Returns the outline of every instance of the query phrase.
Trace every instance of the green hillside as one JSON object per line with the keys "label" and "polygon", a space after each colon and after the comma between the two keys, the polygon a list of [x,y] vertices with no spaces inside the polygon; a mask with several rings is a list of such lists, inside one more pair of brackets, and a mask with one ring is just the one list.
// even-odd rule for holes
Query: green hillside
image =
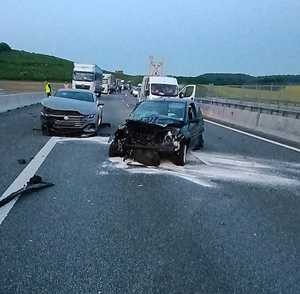
{"label": "green hillside", "polygon": [[31,53],[24,51],[15,50],[11,49],[8,45],[4,43],[0,43],[0,80],[21,80],[42,81],[46,80],[53,81],[70,81],[72,76],[73,64],[71,61],[51,56],[41,54]]}
{"label": "green hillside", "polygon": [[[0,43],[0,80],[18,80],[45,81],[45,80],[61,82],[66,81],[70,81],[72,77],[73,62],[68,60],[47,55],[32,53],[11,49],[9,45],[5,43]],[[243,74],[217,73],[209,73],[193,77],[178,76],[177,79],[180,84],[198,84],[207,85],[211,84],[223,86],[226,85],[273,85],[300,85],[300,75],[287,75],[265,76],[257,77],[249,75]],[[142,75],[128,75],[121,72],[112,72],[104,70],[107,73],[113,73],[117,78],[132,82],[135,85],[142,82]]]}

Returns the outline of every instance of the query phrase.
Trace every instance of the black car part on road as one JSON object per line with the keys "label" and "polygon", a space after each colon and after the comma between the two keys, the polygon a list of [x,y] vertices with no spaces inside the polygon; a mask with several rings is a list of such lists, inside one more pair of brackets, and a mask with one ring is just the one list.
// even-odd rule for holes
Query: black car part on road
{"label": "black car part on road", "polygon": [[45,182],[44,182],[40,176],[36,175],[32,177],[24,187],[12,193],[0,201],[0,207],[4,206],[5,205],[17,197],[23,196],[23,195],[43,189],[53,186],[55,185],[53,183]]}

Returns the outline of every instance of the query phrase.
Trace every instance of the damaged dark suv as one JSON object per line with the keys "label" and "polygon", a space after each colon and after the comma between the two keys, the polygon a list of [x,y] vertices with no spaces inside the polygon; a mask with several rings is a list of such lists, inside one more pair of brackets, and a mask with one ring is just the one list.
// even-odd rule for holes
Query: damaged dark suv
{"label": "damaged dark suv", "polygon": [[159,166],[161,157],[168,156],[177,165],[185,166],[187,150],[192,149],[194,150],[203,147],[204,142],[203,138],[204,126],[203,118],[200,109],[197,110],[193,101],[189,100],[174,98],[167,98],[163,99],[147,100],[136,105],[126,122],[119,127],[116,132],[113,140],[110,145],[109,152],[110,157],[119,157],[130,158],[146,165]]}

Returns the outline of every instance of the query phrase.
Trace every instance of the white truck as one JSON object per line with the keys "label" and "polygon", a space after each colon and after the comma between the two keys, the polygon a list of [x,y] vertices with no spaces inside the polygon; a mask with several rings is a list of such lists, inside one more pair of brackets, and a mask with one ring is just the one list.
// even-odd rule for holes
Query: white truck
{"label": "white truck", "polygon": [[86,64],[74,63],[73,75],[72,86],[73,89],[78,89],[89,90],[95,93],[96,95],[101,96],[102,82],[103,73],[101,69],[96,65],[92,64]]}
{"label": "white truck", "polygon": [[195,98],[196,86],[194,85],[186,85],[183,89],[179,91],[178,83],[176,78],[172,77],[162,76],[144,76],[142,84],[140,94],[140,100],[152,99],[164,97],[169,97],[188,98],[193,99]]}
{"label": "white truck", "polygon": [[116,80],[114,75],[110,74],[105,74],[103,75],[102,86],[102,93],[104,94],[108,94],[113,93],[116,89]]}

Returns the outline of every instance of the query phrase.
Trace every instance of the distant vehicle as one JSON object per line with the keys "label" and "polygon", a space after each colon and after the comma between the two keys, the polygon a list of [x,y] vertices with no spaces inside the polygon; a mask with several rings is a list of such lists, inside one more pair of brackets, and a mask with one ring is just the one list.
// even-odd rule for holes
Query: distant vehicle
{"label": "distant vehicle", "polygon": [[123,80],[120,81],[121,90],[125,90],[125,81]]}
{"label": "distant vehicle", "polygon": [[172,157],[173,161],[176,165],[185,165],[186,160],[187,149],[198,149],[203,147],[204,141],[203,139],[204,125],[202,114],[200,109],[197,110],[194,102],[189,99],[167,98],[158,98],[156,99],[143,101],[138,104],[132,112],[126,122],[118,128],[109,149],[109,156],[114,157],[118,156],[126,158],[131,158],[143,164],[156,166],[160,164],[160,158],[167,155]]}
{"label": "distant vehicle", "polygon": [[131,92],[131,94],[135,97],[139,97],[140,91],[141,91],[141,87],[132,87]]}
{"label": "distant vehicle", "polygon": [[114,76],[115,75],[109,74],[105,74],[103,75],[102,86],[102,93],[105,94],[109,94],[115,92],[116,88],[116,80]]}
{"label": "distant vehicle", "polygon": [[126,86],[126,90],[130,90],[129,91],[133,88],[132,87],[131,81],[129,81],[124,85]]}
{"label": "distant vehicle", "polygon": [[150,99],[154,99],[162,97],[171,97],[188,98],[193,99],[195,98],[196,86],[194,85],[189,85],[185,87],[180,91],[179,90],[177,79],[173,77],[159,76],[145,76],[143,79],[140,95],[140,99],[143,100]]}
{"label": "distant vehicle", "polygon": [[88,64],[84,64],[74,63],[73,75],[72,88],[74,89],[78,89],[89,90],[95,93],[96,95],[101,96],[102,84],[103,71],[96,65]]}
{"label": "distant vehicle", "polygon": [[54,96],[49,97],[42,100],[41,123],[42,131],[44,135],[51,135],[52,133],[73,134],[96,134],[98,129],[102,122],[103,110],[103,105],[92,91],[83,90],[61,89],[56,92]]}

